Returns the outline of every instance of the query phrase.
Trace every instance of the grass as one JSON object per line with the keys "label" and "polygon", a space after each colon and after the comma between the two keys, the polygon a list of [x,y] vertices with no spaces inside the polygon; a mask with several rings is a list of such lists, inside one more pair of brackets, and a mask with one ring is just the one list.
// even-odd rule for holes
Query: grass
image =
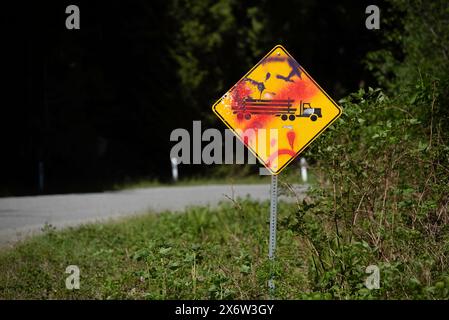
{"label": "grass", "polygon": [[132,189],[141,188],[145,188],[167,186],[190,186],[201,185],[224,184],[262,184],[270,182],[270,176],[248,175],[250,176],[236,177],[217,178],[211,177],[206,178],[204,177],[190,177],[181,179],[175,183],[162,182],[154,179],[143,179],[135,181],[129,182],[118,183],[113,186],[114,190]]}
{"label": "grass", "polygon": [[[270,184],[270,176],[262,175],[262,176],[256,173],[244,174],[239,174],[235,173],[229,174],[221,175],[214,174],[202,176],[197,176],[183,177],[177,183],[169,182],[162,182],[156,179],[147,179],[133,180],[125,182],[117,183],[113,186],[113,190],[119,190],[141,188],[145,188],[167,186],[190,186],[201,185],[224,184],[234,185],[239,184]],[[294,165],[285,169],[282,173],[281,177],[282,181],[292,184],[301,184],[303,183],[301,179],[299,166],[293,166]],[[316,184],[316,176],[310,169],[308,172],[308,184]],[[246,172],[248,167],[242,167],[242,172]]]}
{"label": "grass", "polygon": [[[96,181],[68,181],[54,182],[54,185],[44,187],[46,194],[82,193],[91,192],[102,192],[112,190],[114,191],[141,188],[165,187],[188,186],[222,184],[262,184],[270,182],[270,176],[261,176],[256,173],[246,174],[244,172],[241,174],[225,174],[219,175],[211,173],[200,176],[182,176],[176,183],[168,181],[159,180],[154,178],[128,178],[121,181],[110,181],[106,182]],[[28,195],[34,195],[38,194],[37,188],[26,188],[19,185],[15,185],[6,181],[4,186],[0,185],[0,197],[10,197]],[[293,180],[300,180],[299,173]],[[6,185],[10,186],[9,189]]]}
{"label": "grass", "polygon": [[[104,224],[91,224],[59,231],[47,226],[45,233],[18,244],[13,248],[0,251],[0,299],[259,299],[268,298],[267,285],[271,270],[277,274],[277,297],[293,299],[301,297],[307,286],[304,257],[299,240],[290,232],[281,230],[278,235],[278,265],[271,266],[267,258],[269,203],[258,203],[246,199],[233,203],[222,204],[216,208],[199,207],[191,208],[182,213],[147,214]],[[66,270],[67,265],[77,265],[80,270],[80,290],[65,289]],[[291,204],[281,203],[278,211],[281,219],[289,213]]]}

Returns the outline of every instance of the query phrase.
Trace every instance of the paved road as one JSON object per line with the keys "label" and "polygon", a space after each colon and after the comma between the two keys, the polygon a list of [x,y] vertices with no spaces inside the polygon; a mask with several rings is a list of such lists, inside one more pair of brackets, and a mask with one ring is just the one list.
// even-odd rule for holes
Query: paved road
{"label": "paved road", "polygon": [[[82,223],[93,222],[151,211],[158,212],[165,210],[178,211],[192,205],[215,205],[220,201],[232,201],[227,198],[232,198],[249,196],[256,200],[264,200],[269,199],[269,184],[265,185],[217,185],[170,187],[159,187],[111,192],[80,194],[56,195],[0,198],[0,246],[11,244],[29,235],[38,233],[44,225],[48,223],[58,228],[78,225]],[[304,187],[298,187],[298,193],[304,190]]]}

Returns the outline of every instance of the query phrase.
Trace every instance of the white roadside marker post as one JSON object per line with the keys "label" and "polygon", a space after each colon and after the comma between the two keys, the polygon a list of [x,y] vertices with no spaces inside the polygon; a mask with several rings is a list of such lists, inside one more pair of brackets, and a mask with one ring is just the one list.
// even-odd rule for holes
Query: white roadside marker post
{"label": "white roadside marker post", "polygon": [[268,282],[270,297],[273,297],[275,288],[273,270],[273,266],[275,257],[276,241],[277,210],[278,192],[278,175],[271,175],[271,187],[270,191],[271,195],[270,204],[270,218],[269,251],[270,269],[271,277]]}
{"label": "white roadside marker post", "polygon": [[303,182],[306,183],[308,179],[307,170],[307,162],[305,158],[303,156],[300,160],[301,172],[301,177]]}
{"label": "white roadside marker post", "polygon": [[172,178],[174,182],[177,182],[178,178],[178,162],[177,158],[173,157],[171,158],[172,170]]}

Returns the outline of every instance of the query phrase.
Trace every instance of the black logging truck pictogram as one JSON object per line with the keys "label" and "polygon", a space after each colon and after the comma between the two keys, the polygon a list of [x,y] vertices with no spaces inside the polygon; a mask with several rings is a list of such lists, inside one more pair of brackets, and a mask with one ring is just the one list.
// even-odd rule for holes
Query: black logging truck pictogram
{"label": "black logging truck pictogram", "polygon": [[[321,108],[313,108],[310,103],[307,103],[300,100],[299,108],[293,107],[295,101],[291,99],[255,99],[248,97],[244,99],[241,107],[232,107],[233,113],[236,114],[238,119],[250,120],[253,115],[272,115],[280,118],[284,121],[288,120],[293,121],[298,117],[304,118],[308,118],[312,121],[315,121],[322,116]],[[295,113],[299,110],[299,113]]]}

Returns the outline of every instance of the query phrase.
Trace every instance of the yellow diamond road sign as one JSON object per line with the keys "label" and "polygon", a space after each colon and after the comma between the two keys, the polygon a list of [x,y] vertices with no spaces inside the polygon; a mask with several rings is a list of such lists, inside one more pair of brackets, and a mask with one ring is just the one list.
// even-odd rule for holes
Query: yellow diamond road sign
{"label": "yellow diamond road sign", "polygon": [[272,174],[277,174],[284,168],[297,156],[334,121],[341,115],[341,109],[283,47],[279,45],[274,48],[222,97],[213,106],[213,110],[218,116],[237,136]]}

